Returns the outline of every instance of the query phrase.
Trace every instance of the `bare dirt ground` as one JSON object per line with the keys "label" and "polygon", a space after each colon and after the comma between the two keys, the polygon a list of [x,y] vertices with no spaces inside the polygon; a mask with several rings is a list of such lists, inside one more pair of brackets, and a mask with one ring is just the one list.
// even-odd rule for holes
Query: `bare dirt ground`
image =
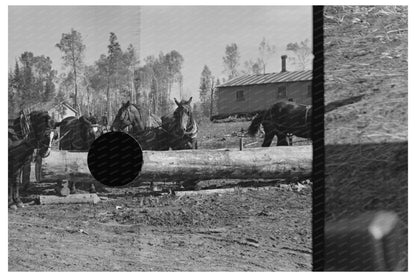
{"label": "bare dirt ground", "polygon": [[[204,195],[200,194],[190,196],[166,194],[159,196],[151,196],[144,186],[133,185],[116,188],[96,186],[99,197],[109,197],[95,205],[28,205],[22,209],[9,211],[9,271],[308,271],[312,270],[311,212],[311,184],[306,184],[301,191],[295,184],[275,182],[272,187],[253,188],[249,189],[241,186],[230,192]],[[202,125],[200,137],[200,148],[215,148],[238,147],[239,138],[233,134],[250,123],[235,123]],[[24,202],[31,202],[37,195],[54,194],[54,184],[35,183],[24,194]],[[89,187],[87,184],[76,187],[85,194]],[[251,139],[246,143],[253,143],[256,139]],[[257,181],[256,186],[263,186]],[[261,145],[262,138],[257,139]]]}
{"label": "bare dirt ground", "polygon": [[354,216],[370,210],[393,210],[399,215],[405,232],[402,243],[403,261],[407,265],[407,220],[408,214],[407,187],[407,167],[408,137],[407,133],[408,55],[408,7],[393,6],[326,6],[324,12],[325,99],[327,111],[325,115],[325,182],[326,190],[325,198],[326,220],[334,220]]}

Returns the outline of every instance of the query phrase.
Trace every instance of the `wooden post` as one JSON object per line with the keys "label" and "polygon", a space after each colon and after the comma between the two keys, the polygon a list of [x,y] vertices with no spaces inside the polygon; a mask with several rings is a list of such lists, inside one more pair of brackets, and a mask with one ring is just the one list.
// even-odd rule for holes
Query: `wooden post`
{"label": "wooden post", "polygon": [[240,144],[239,147],[241,152],[243,149],[243,142],[244,132],[243,127],[240,132],[240,141],[239,139]]}

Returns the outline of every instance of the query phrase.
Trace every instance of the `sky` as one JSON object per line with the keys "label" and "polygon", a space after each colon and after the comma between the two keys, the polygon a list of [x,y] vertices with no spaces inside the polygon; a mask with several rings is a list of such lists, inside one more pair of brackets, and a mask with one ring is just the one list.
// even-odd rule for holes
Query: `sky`
{"label": "sky", "polygon": [[[177,50],[185,58],[182,70],[184,98],[192,96],[198,100],[200,76],[203,68],[206,64],[214,75],[221,78],[225,78],[223,60],[226,44],[237,43],[241,55],[240,64],[249,59],[255,60],[258,56],[258,46],[263,37],[271,44],[277,46],[277,53],[266,69],[269,72],[279,72],[281,66],[280,55],[289,54],[284,50],[289,42],[299,42],[305,39],[312,41],[312,6],[144,6],[140,8],[136,6],[9,6],[9,17],[8,62],[9,68],[13,68],[16,59],[25,51],[30,51],[37,55],[49,56],[53,62],[53,67],[60,72],[66,71],[62,65],[61,52],[54,45],[60,41],[62,33],[67,33],[73,28],[81,33],[86,48],[85,59],[86,64],[93,64],[101,54],[106,54],[109,41],[109,33],[114,31],[123,50],[131,43],[140,51],[141,62],[147,56]],[[179,88],[174,88],[172,97],[179,97]],[[141,18],[141,29],[139,38],[139,22]],[[289,63],[288,70],[292,70]]]}

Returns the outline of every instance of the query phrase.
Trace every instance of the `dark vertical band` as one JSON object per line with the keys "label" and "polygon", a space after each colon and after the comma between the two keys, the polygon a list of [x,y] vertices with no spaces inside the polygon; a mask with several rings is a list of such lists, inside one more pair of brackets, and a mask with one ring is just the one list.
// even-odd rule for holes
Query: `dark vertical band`
{"label": "dark vertical band", "polygon": [[324,210],[325,202],[324,179],[325,158],[324,143],[324,82],[323,31],[323,6],[313,6],[313,53],[314,57],[313,66],[313,93],[312,97],[313,111],[312,127],[313,151],[313,204],[312,227],[313,270],[314,271],[324,271],[324,223],[325,217]]}

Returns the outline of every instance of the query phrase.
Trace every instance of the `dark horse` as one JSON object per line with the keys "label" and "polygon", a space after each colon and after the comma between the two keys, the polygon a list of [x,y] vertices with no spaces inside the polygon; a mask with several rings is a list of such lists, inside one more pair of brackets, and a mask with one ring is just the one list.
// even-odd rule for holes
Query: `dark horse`
{"label": "dark horse", "polygon": [[[9,136],[11,136],[11,139],[15,141],[16,140],[24,139],[27,134],[29,130],[27,129],[25,113],[22,110],[19,117],[13,120],[12,124],[9,127]],[[30,182],[31,163],[33,159],[33,155],[32,153],[26,160],[24,165],[18,174],[20,180],[20,184],[23,189],[25,189],[29,186]]]}
{"label": "dark horse", "polygon": [[111,129],[114,131],[126,131],[127,127],[132,127],[131,133],[136,134],[142,134],[145,130],[145,126],[143,118],[139,107],[129,101],[125,102],[127,103],[123,103],[117,114],[112,124]]}
{"label": "dark horse", "polygon": [[125,131],[128,127],[132,127],[131,134],[136,137],[144,150],[169,150],[170,147],[173,150],[197,148],[196,137],[198,128],[192,116],[192,109],[190,104],[192,100],[192,96],[188,101],[184,101],[178,102],[175,98],[175,101],[178,106],[173,115],[174,116],[162,116],[161,123],[157,122],[160,120],[154,120],[156,125],[149,128],[145,128],[144,121],[139,107],[129,102],[123,103],[116,116],[111,128],[115,131]]}
{"label": "dark horse", "polygon": [[277,146],[285,146],[289,145],[288,140],[288,135],[293,135],[304,138],[311,139],[311,125],[312,111],[311,106],[302,105],[289,101],[283,101],[275,103],[270,109],[261,112],[253,119],[248,129],[248,134],[254,136],[262,124],[264,129],[265,135],[262,147],[269,147],[275,135],[278,137]]}
{"label": "dark horse", "polygon": [[86,117],[82,116],[79,118],[72,116],[64,119],[60,122],[56,123],[55,126],[60,128],[60,143],[59,150],[69,150],[88,151],[90,146],[95,139],[98,134],[98,131],[94,129],[93,125]]}
{"label": "dark horse", "polygon": [[166,131],[168,140],[168,145],[172,150],[191,149],[197,149],[197,140],[198,126],[196,122],[193,117],[193,113],[191,104],[192,100],[192,96],[188,101],[182,99],[180,103],[174,98],[177,107],[172,116],[166,116],[162,117],[162,128]]}
{"label": "dark horse", "polygon": [[38,149],[37,155],[43,158],[49,155],[54,135],[53,129],[53,125],[50,115],[45,111],[33,111],[27,116],[23,114],[20,118],[22,126],[21,129],[21,134],[17,134],[15,130],[9,128],[8,137],[8,153],[9,161],[8,165],[9,183],[9,207],[24,207],[19,195],[19,175],[23,167],[31,157],[35,149]]}
{"label": "dark horse", "polygon": [[[60,137],[59,150],[80,151],[88,151],[91,145],[96,138],[100,134],[96,126],[91,123],[86,117],[82,116],[79,118],[71,116],[64,119],[62,121],[55,124],[55,128],[58,127],[60,128]],[[69,187],[72,194],[76,193],[75,186],[73,181],[69,181]],[[90,192],[95,192],[91,185]]]}
{"label": "dark horse", "polygon": [[160,150],[160,144],[157,139],[161,136],[162,130],[158,128],[146,128],[144,122],[140,109],[138,106],[128,101],[127,103],[123,103],[116,116],[111,127],[111,130],[116,131],[124,131],[129,133],[138,140],[143,150]]}

